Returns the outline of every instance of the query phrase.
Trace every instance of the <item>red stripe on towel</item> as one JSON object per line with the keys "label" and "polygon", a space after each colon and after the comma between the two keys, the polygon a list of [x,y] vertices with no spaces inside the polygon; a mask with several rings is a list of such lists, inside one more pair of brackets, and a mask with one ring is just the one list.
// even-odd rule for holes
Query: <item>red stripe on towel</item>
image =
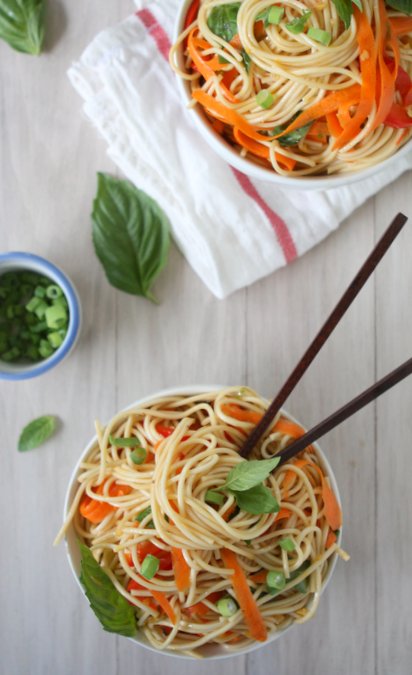
{"label": "red stripe on towel", "polygon": [[275,233],[286,260],[288,264],[297,257],[297,251],[293,240],[289,230],[286,224],[283,220],[266,202],[261,196],[249,178],[244,174],[233,167],[231,168],[239,184],[243,190],[261,209],[268,219]]}
{"label": "red stripe on towel", "polygon": [[[268,219],[272,227],[283,252],[286,262],[289,263],[297,257],[297,251],[291,234],[286,224],[283,220],[267,203],[261,196],[256,188],[251,181],[246,175],[231,167],[235,177],[243,191],[251,198],[262,211]],[[163,57],[167,60],[171,46],[168,36],[151,11],[146,8],[135,13],[148,30]]]}
{"label": "red stripe on towel", "polygon": [[136,12],[136,14],[147,29],[155,41],[159,50],[163,57],[167,60],[171,46],[170,40],[162,26],[160,25],[151,11],[146,8]]}

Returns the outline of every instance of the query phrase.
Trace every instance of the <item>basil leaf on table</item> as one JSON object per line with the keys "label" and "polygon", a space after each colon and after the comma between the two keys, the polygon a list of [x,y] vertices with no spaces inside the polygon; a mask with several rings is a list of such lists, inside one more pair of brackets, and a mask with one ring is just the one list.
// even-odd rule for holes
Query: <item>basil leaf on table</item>
{"label": "basil leaf on table", "polygon": [[280,461],[280,457],[276,457],[266,460],[245,460],[236,465],[228,474],[225,483],[220,489],[228,490],[238,492],[248,490],[254,487],[267,478],[273,469],[277,466]]}
{"label": "basil leaf on table", "polygon": [[86,545],[80,543],[80,548],[82,556],[80,581],[85,590],[86,595],[93,611],[105,630],[114,633],[129,637],[133,637],[136,633],[136,624],[135,613],[131,605],[127,601],[116,589],[109,577],[94,558],[92,553]]}
{"label": "basil leaf on table", "polygon": [[408,15],[412,15],[412,0],[386,0],[386,4],[390,6],[390,7],[399,11],[404,14]]}
{"label": "basil leaf on table", "polygon": [[216,35],[228,42],[230,42],[238,32],[237,19],[238,12],[240,8],[240,2],[215,6],[210,13],[207,22],[209,29]]}
{"label": "basil leaf on table", "polygon": [[43,44],[45,28],[45,0],[0,0],[0,38],[6,42],[13,48],[18,51],[34,55],[40,54]]}
{"label": "basil leaf on table", "polygon": [[98,173],[98,190],[93,206],[92,218],[93,222],[93,241],[96,253],[104,269],[109,282],[115,287],[130,294],[143,296],[152,301],[157,302],[150,290],[153,283],[166,264],[170,245],[170,227],[168,219],[155,201],[128,181],[114,178],[106,174]]}
{"label": "basil leaf on table", "polygon": [[18,445],[18,450],[22,452],[36,448],[48,439],[55,431],[57,424],[56,418],[53,416],[43,416],[34,420],[24,427],[19,438]]}
{"label": "basil leaf on table", "polygon": [[261,484],[259,484],[245,491],[238,491],[234,492],[236,502],[240,509],[249,513],[256,515],[267,513],[274,513],[279,511],[280,507],[276,499],[268,488]]}

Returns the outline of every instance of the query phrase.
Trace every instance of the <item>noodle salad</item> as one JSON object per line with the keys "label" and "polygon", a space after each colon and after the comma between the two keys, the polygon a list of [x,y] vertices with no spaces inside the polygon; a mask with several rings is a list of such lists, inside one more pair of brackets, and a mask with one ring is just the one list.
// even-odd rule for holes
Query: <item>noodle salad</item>
{"label": "noodle salad", "polygon": [[189,396],[175,395],[159,398],[146,405],[119,413],[104,429],[97,425],[98,441],[78,468],[76,493],[56,542],[62,538],[72,523],[82,550],[81,580],[92,608],[106,630],[133,637],[140,629],[153,647],[199,656],[211,645],[237,650],[312,617],[316,610],[325,579],[336,555],[349,559],[339,546],[342,511],[315,448],[310,446],[295,459],[279,467],[277,453],[304,432],[300,426],[280,414],[249,460],[243,460],[238,451],[250,429],[260,420],[268,404],[249,388],[231,388]]}
{"label": "noodle salad", "polygon": [[188,10],[183,30],[170,53],[170,63],[179,76],[190,83],[192,104],[201,107],[214,130],[243,156],[284,176],[303,176],[313,174],[340,174],[369,168],[392,155],[412,137],[412,16],[412,0],[370,0],[281,0],[275,4],[270,0],[242,0],[230,4],[224,0],[194,0]]}

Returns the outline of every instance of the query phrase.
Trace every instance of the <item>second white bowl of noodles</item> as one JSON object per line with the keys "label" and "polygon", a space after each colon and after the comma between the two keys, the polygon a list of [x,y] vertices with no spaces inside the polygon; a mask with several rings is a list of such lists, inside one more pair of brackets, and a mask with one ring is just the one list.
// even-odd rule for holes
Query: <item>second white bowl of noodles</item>
{"label": "second white bowl of noodles", "polygon": [[[412,152],[412,138],[408,141],[393,154],[384,159],[370,165],[365,168],[355,169],[342,173],[329,175],[321,174],[312,174],[301,176],[292,176],[279,174],[271,167],[266,167],[260,164],[252,158],[244,157],[219,134],[213,128],[200,104],[193,107],[193,100],[189,81],[176,76],[175,80],[181,96],[182,104],[188,108],[187,113],[201,135],[213,151],[231,166],[250,177],[259,180],[276,184],[283,188],[309,191],[324,190],[349,185],[383,172],[391,172],[395,173],[394,166],[408,154]],[[186,16],[193,0],[181,0],[174,27],[173,38],[173,43],[176,43],[184,28]],[[181,71],[185,71],[185,60],[180,46],[175,53],[176,63]],[[403,169],[409,169],[409,165]]]}
{"label": "second white bowl of noodles", "polygon": [[[267,645],[278,639],[295,625],[291,624],[290,626],[280,631],[274,632],[269,634],[267,641],[254,643],[242,648],[237,648],[215,645],[202,647],[201,651],[197,650],[199,655],[208,659],[221,659],[236,655],[245,654]],[[154,402],[158,399],[168,396],[191,396],[228,388],[221,385],[193,385],[181,387],[165,389],[143,398],[124,408],[121,412],[138,407],[144,407]],[[79,581],[81,556],[78,541],[78,537],[72,522],[66,532],[65,545],[69,564],[80,589],[87,601],[83,588]],[[79,474],[81,465],[97,442],[96,434],[86,446],[79,459],[72,473],[66,494],[64,508],[64,520],[66,519],[78,488],[77,478]],[[136,637],[127,639],[156,653],[161,653],[181,659],[197,660],[197,657],[167,649],[159,650],[152,646],[146,638],[143,631],[138,631]],[[330,481],[331,487],[341,507],[341,501],[339,491],[333,471],[329,462],[316,442],[315,447],[320,466]],[[323,593],[332,576],[337,560],[337,553],[331,556],[328,568],[325,576],[321,591]],[[282,410],[283,415],[293,422],[300,423],[285,410]],[[342,533],[342,528],[339,533],[338,544],[340,544]],[[263,396],[261,400],[267,403]]]}

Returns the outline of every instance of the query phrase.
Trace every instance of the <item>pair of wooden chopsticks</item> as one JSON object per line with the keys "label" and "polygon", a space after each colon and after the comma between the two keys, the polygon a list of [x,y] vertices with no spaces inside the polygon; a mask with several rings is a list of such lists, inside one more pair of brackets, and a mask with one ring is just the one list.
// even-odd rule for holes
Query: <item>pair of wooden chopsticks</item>
{"label": "pair of wooden chopsticks", "polygon": [[[318,353],[391,245],[407,221],[407,217],[401,213],[398,213],[361,268],[308,348],[276,396],[261,420],[252,431],[239,452],[243,457],[247,458],[260,439],[267,430],[280,410],[285,401],[302,377]],[[289,445],[279,454],[282,463],[288,461],[306,447],[324,435],[356,412],[412,373],[412,357],[400,366],[332,414]]]}

